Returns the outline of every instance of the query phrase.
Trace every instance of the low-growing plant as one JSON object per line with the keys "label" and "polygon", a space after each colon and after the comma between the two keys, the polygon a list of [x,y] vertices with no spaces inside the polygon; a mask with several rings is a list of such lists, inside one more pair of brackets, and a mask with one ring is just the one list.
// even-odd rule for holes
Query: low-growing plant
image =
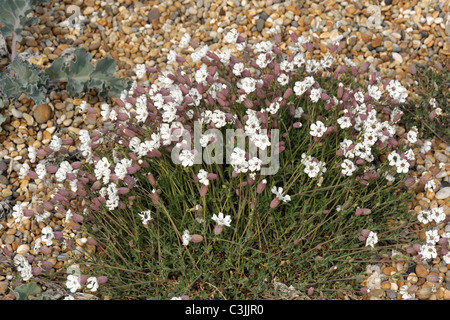
{"label": "low-growing plant", "polygon": [[[41,160],[35,164],[24,164],[18,176],[45,181],[53,198],[32,204],[23,214],[30,215],[57,212],[65,214],[73,229],[87,233],[91,245],[97,245],[98,252],[92,255],[87,263],[93,272],[108,276],[108,283],[100,288],[102,294],[124,299],[161,299],[185,296],[198,299],[256,299],[273,290],[271,283],[275,278],[315,297],[333,298],[345,291],[358,292],[368,261],[379,261],[381,255],[408,244],[408,213],[404,206],[411,197],[405,191],[404,180],[416,156],[413,146],[423,144],[413,129],[404,137],[396,137],[397,124],[403,114],[397,105],[406,101],[407,93],[397,80],[381,80],[379,73],[369,73],[369,62],[360,66],[334,65],[333,53],[341,48],[337,42],[328,53],[320,58],[313,56],[314,46],[310,40],[290,34],[291,41],[286,52],[280,51],[281,35],[275,34],[275,41],[258,42],[253,47],[232,28],[225,38],[230,47],[215,53],[191,40],[188,35],[183,36],[179,47],[192,46],[195,50],[186,58],[172,50],[168,56],[168,64],[177,67],[175,72],[161,71],[141,65],[135,69],[139,79],[147,72],[154,75],[151,86],[145,88],[134,82],[130,90],[123,92],[113,105],[103,104],[101,114],[105,126],[90,132],[83,128],[77,137],[62,140],[55,135],[48,148],[36,151],[37,158],[42,159],[54,153],[66,154],[68,145],[76,144],[85,160],[49,166]],[[351,77],[365,75],[366,86],[353,89]],[[96,113],[96,109],[88,108],[87,113]]]}
{"label": "low-growing plant", "polygon": [[436,63],[436,67],[434,68],[427,65],[413,66],[409,66],[415,76],[416,82],[414,89],[416,92],[416,97],[410,99],[401,106],[406,111],[403,120],[407,128],[415,125],[421,133],[424,139],[435,137],[439,137],[442,141],[449,141],[450,133],[450,119],[449,115],[450,97],[450,78],[449,65],[442,66],[440,63]]}
{"label": "low-growing plant", "polygon": [[[43,70],[27,61],[17,55],[17,42],[22,41],[21,32],[24,27],[37,23],[40,18],[28,16],[37,5],[47,4],[49,0],[0,0],[0,21],[2,25],[0,31],[5,38],[11,36],[11,46],[10,63],[7,68],[7,72],[0,72],[0,110],[4,105],[4,101],[11,100],[15,101],[24,93],[37,104],[41,104],[49,91],[59,89],[59,84],[65,83],[67,92],[73,96],[78,95],[85,91],[96,90],[100,98],[105,98],[112,95],[118,96],[121,91],[130,87],[129,80],[124,82],[114,77],[116,62],[112,57],[105,57],[97,61],[95,67],[91,64],[92,54],[88,54],[84,48],[77,48],[73,54],[74,60],[70,61],[63,57],[58,58],[47,68]],[[5,121],[6,117],[0,114],[0,124]]]}

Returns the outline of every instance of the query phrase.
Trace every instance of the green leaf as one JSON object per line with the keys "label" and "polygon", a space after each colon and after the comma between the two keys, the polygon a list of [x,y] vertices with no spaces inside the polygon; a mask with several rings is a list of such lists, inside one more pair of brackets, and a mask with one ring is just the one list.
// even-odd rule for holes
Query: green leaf
{"label": "green leaf", "polygon": [[26,61],[19,58],[13,61],[9,66],[10,70],[14,71],[14,78],[8,73],[0,73],[0,88],[2,96],[6,98],[12,98],[16,101],[22,93],[27,93],[28,97],[34,100],[38,105],[45,99],[44,93],[48,92],[46,88],[47,86],[48,78],[37,66],[33,65]]}
{"label": "green leaf", "polygon": [[16,40],[20,42],[22,38],[20,34],[24,26],[35,24],[39,22],[39,18],[26,16],[33,10],[36,5],[41,4],[47,4],[51,1],[47,0],[0,0],[0,23],[2,24],[2,28],[0,28],[0,32],[6,37],[15,33],[17,37]]}
{"label": "green leaf", "polygon": [[40,289],[35,282],[32,282],[21,285],[11,292],[16,298],[18,300],[28,300],[28,296],[33,295],[37,295],[41,293]]}
{"label": "green leaf", "polygon": [[98,61],[95,67],[91,64],[92,54],[86,53],[85,48],[77,48],[74,52],[75,61],[71,61],[67,66],[63,57],[55,60],[51,66],[44,71],[49,79],[50,83],[55,83],[63,81],[67,82],[67,90],[70,95],[78,95],[84,90],[96,89],[100,97],[105,98],[110,93],[118,96],[124,89],[130,89],[130,81],[123,81],[112,76],[115,72],[116,61],[110,57],[106,57]]}

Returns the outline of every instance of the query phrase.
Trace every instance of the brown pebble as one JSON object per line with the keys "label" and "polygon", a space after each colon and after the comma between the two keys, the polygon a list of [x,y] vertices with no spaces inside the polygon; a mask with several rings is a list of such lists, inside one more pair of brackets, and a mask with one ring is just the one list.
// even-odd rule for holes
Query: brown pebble
{"label": "brown pebble", "polygon": [[52,114],[52,110],[50,106],[46,104],[43,104],[36,107],[33,114],[36,121],[36,122],[40,124],[45,123],[51,118]]}
{"label": "brown pebble", "polygon": [[426,278],[426,277],[429,273],[423,265],[417,265],[415,271],[416,269],[416,274],[421,278]]}

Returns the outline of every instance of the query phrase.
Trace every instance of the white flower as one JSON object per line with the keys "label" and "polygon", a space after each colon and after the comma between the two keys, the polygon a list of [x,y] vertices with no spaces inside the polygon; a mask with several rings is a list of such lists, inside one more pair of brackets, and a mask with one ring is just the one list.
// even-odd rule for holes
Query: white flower
{"label": "white flower", "polygon": [[423,259],[427,260],[436,258],[437,256],[437,252],[435,247],[434,244],[426,244],[421,246],[420,255],[422,255]]}
{"label": "white flower", "polygon": [[24,215],[23,212],[23,208],[21,204],[15,204],[13,208],[13,210],[12,215],[15,220],[14,221],[15,223],[19,223]]}
{"label": "white flower", "polygon": [[310,131],[311,136],[318,137],[322,137],[325,132],[327,129],[324,124],[320,121],[316,121],[316,123],[312,123],[310,127],[311,130]]}
{"label": "white flower", "polygon": [[434,191],[437,187],[436,182],[433,180],[429,180],[431,181],[428,181],[425,185],[424,189],[427,191]]}
{"label": "white flower", "polygon": [[338,117],[337,121],[341,128],[344,129],[348,128],[352,126],[351,120],[350,118],[346,116],[343,116],[339,118]]}
{"label": "white flower", "polygon": [[417,217],[420,223],[427,224],[433,220],[432,216],[431,215],[429,210],[421,210],[417,216]]}
{"label": "white flower", "polygon": [[151,211],[149,210],[145,211],[143,211],[137,214],[141,217],[142,223],[144,225],[148,225],[148,222],[154,219],[152,218],[151,214]]}
{"label": "white flower", "polygon": [[397,161],[396,165],[397,169],[397,173],[407,173],[409,170],[409,166],[410,166],[409,162],[405,159],[401,159]]}
{"label": "white flower", "polygon": [[277,81],[281,84],[279,85],[284,86],[288,84],[289,82],[289,76],[286,74],[283,73],[278,76]]}
{"label": "white flower", "polygon": [[225,35],[224,40],[225,42],[235,44],[237,39],[239,35],[236,29],[233,28]]}
{"label": "white flower", "polygon": [[236,76],[240,76],[242,72],[244,69],[244,63],[240,62],[236,63],[235,63],[233,67],[233,74]]}
{"label": "white flower", "polygon": [[97,290],[99,285],[96,277],[89,277],[86,282],[86,287],[92,292],[98,291]]}
{"label": "white flower", "polygon": [[386,89],[391,97],[401,103],[405,102],[408,95],[406,91],[406,88],[403,87],[398,80],[391,80],[387,86],[386,85]]}
{"label": "white flower", "polygon": [[407,140],[411,143],[416,143],[417,141],[417,131],[413,130],[409,130],[411,131],[408,131],[407,136]]}
{"label": "white flower", "polygon": [[185,33],[181,39],[179,45],[179,47],[184,48],[188,46],[191,39],[191,38],[190,34],[186,33]]}
{"label": "white flower", "polygon": [[23,163],[19,170],[18,175],[19,179],[24,179],[28,174],[30,167],[28,164],[29,163]]}
{"label": "white flower", "polygon": [[399,154],[397,152],[393,151],[388,155],[387,159],[388,157],[389,165],[391,166],[395,166],[400,159],[401,159]]}
{"label": "white flower", "polygon": [[310,98],[312,102],[318,102],[318,101],[320,98],[322,90],[321,88],[313,88],[310,93]]}
{"label": "white flower", "polygon": [[399,293],[402,295],[402,299],[406,300],[410,300],[415,298],[415,294],[414,293],[410,293],[406,290],[408,290],[408,286],[407,285],[403,285],[400,289]]}
{"label": "white flower", "polygon": [[431,150],[431,148],[432,142],[430,141],[424,141],[423,144],[423,146],[421,146],[420,151],[422,153],[426,153]]}
{"label": "white flower", "polygon": [[446,215],[443,207],[436,207],[431,209],[431,213],[430,217],[437,223],[439,223],[445,220],[446,219]]}
{"label": "white flower", "polygon": [[28,149],[28,158],[30,159],[31,163],[34,163],[36,160],[36,148],[32,146],[29,146]]}
{"label": "white flower", "polygon": [[275,194],[278,199],[284,202],[286,202],[291,201],[291,197],[288,195],[283,196],[282,193],[283,193],[283,189],[284,188],[280,187],[273,186],[271,190],[272,193]]}
{"label": "white flower", "polygon": [[180,153],[179,158],[179,159],[184,167],[192,166],[194,164],[194,160],[195,156],[194,155],[191,151],[187,150],[184,150]]}
{"label": "white flower", "polygon": [[109,210],[113,210],[118,207],[119,203],[119,197],[117,191],[117,185],[114,183],[110,183],[107,188],[108,199],[105,204],[106,206]]}
{"label": "white flower", "polygon": [[434,228],[434,229],[426,231],[425,233],[426,235],[426,242],[429,244],[436,244],[439,240],[440,238],[438,233],[438,229]]}
{"label": "white flower", "polygon": [[21,273],[21,277],[22,277],[24,281],[30,280],[33,275],[32,274],[32,267],[24,256],[20,254],[16,254],[13,261],[17,268],[17,270]]}
{"label": "white flower", "polygon": [[46,227],[44,227],[41,231],[41,238],[40,238],[43,243],[44,241],[47,246],[52,245],[52,239],[54,239],[54,235],[52,227],[48,226]]}
{"label": "white flower", "polygon": [[444,260],[446,264],[450,264],[450,252],[449,252],[443,256],[443,260]]}
{"label": "white flower", "polygon": [[351,176],[357,169],[357,168],[354,163],[350,160],[349,159],[345,159],[341,165],[342,171],[343,174],[347,176]]}
{"label": "white flower", "polygon": [[146,73],[146,68],[145,64],[139,64],[137,65],[136,65],[134,70],[138,79],[140,79],[144,77]]}
{"label": "white flower", "polygon": [[184,230],[182,237],[182,241],[184,246],[187,246],[189,243],[191,238],[190,234],[188,230]]}
{"label": "white flower", "polygon": [[212,220],[213,220],[219,225],[224,225],[230,227],[231,220],[231,216],[230,215],[226,215],[224,218],[224,214],[221,212],[219,212],[218,215],[214,214],[213,215]]}
{"label": "white flower", "polygon": [[59,151],[61,149],[62,145],[62,141],[58,136],[54,135],[49,145],[50,148],[55,151]]}
{"label": "white flower", "polygon": [[382,94],[378,87],[379,86],[373,85],[369,85],[368,88],[368,93],[371,97],[377,101],[380,99]]}
{"label": "white flower", "polygon": [[208,173],[208,172],[203,169],[200,169],[198,174],[197,175],[198,178],[200,183],[202,183],[204,185],[209,185],[209,181],[207,177]]}
{"label": "white flower", "polygon": [[260,171],[261,169],[261,165],[264,163],[259,158],[255,157],[254,157],[248,161],[249,167],[248,165],[249,170],[253,172],[254,171]]}
{"label": "white flower", "polygon": [[217,54],[221,61],[224,65],[229,65],[230,59],[232,54],[232,50],[230,49],[223,49],[221,52],[217,53]]}
{"label": "white flower", "polygon": [[70,292],[75,293],[79,288],[80,290],[81,286],[79,279],[79,276],[72,275],[68,275],[67,277],[66,286],[70,291]]}
{"label": "white flower", "polygon": [[123,158],[116,166],[114,169],[115,173],[120,180],[123,180],[127,174],[127,168],[132,166],[132,160],[130,159]]}
{"label": "white flower", "polygon": [[244,77],[246,78],[241,79],[237,84],[238,87],[244,90],[246,94],[249,94],[255,91],[256,87],[256,83],[255,79],[248,77]]}
{"label": "white flower", "polygon": [[304,111],[302,107],[299,107],[295,109],[294,119],[295,118],[301,118],[301,117],[304,113]]}
{"label": "white flower", "polygon": [[36,166],[35,171],[38,176],[38,179],[44,179],[47,173],[46,170],[46,166],[42,163],[38,163]]}
{"label": "white flower", "polygon": [[175,51],[174,50],[170,50],[168,55],[167,56],[167,64],[172,64],[176,61],[176,57],[177,55]]}
{"label": "white flower", "polygon": [[69,295],[65,297],[64,296],[64,300],[75,300],[74,296],[70,295]]}
{"label": "white flower", "polygon": [[373,248],[376,243],[378,242],[378,239],[377,234],[371,231],[370,232],[366,240],[366,246],[371,246]]}

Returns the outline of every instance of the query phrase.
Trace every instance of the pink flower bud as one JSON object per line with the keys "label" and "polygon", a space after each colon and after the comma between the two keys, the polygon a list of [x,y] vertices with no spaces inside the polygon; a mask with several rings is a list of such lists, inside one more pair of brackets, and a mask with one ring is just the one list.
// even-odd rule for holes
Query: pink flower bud
{"label": "pink flower bud", "polygon": [[356,216],[362,215],[363,211],[362,209],[358,207],[356,210],[356,214],[355,212]]}
{"label": "pink flower bud", "polygon": [[191,239],[190,237],[191,242],[196,243],[198,243],[202,241],[203,239],[203,237],[202,236],[197,234],[195,234],[191,235]]}
{"label": "pink flower bud", "polygon": [[79,282],[81,285],[85,285],[87,281],[88,277],[86,276],[80,276],[79,278]]}
{"label": "pink flower bud", "polygon": [[441,171],[441,168],[437,167],[432,171],[432,175],[435,176]]}
{"label": "pink flower bud", "polygon": [[115,102],[117,102],[115,103],[121,107],[125,107],[125,103],[120,98],[116,98]]}
{"label": "pink flower bud", "polygon": [[213,180],[217,179],[218,175],[214,173],[208,173],[207,175],[207,179],[209,180]]}
{"label": "pink flower bud", "polygon": [[185,58],[177,55],[176,57],[176,61],[179,63],[183,63],[187,60]]}
{"label": "pink flower bud", "polygon": [[73,213],[72,218],[73,221],[76,222],[80,223],[83,222],[84,218],[84,217],[76,213]]}
{"label": "pink flower bud", "polygon": [[87,244],[92,245],[98,245],[98,243],[95,239],[91,238],[88,238],[87,240]]}
{"label": "pink flower bud", "polygon": [[47,173],[51,173],[49,174],[56,173],[58,171],[58,167],[54,166],[47,166],[46,169]]}
{"label": "pink flower bud", "polygon": [[308,295],[311,296],[314,294],[314,288],[312,287],[310,287],[307,292]]}
{"label": "pink flower bud", "polygon": [[76,231],[81,229],[81,226],[77,224],[76,224],[72,226],[72,229]]}
{"label": "pink flower bud", "polygon": [[358,240],[362,242],[366,241],[366,238],[363,236],[358,236]]}
{"label": "pink flower bud", "polygon": [[27,209],[23,209],[23,214],[28,217],[31,217],[35,215],[33,214],[35,214],[33,210]]}
{"label": "pink flower bud", "polygon": [[264,190],[266,186],[266,183],[260,182],[257,186],[257,190],[255,191],[259,194],[261,194]]}
{"label": "pink flower bud", "polygon": [[407,178],[404,183],[406,187],[410,187],[415,184],[415,179],[412,177],[408,178]]}
{"label": "pink flower bud", "polygon": [[223,230],[223,225],[221,225],[217,224],[214,229],[214,234],[217,235],[221,234]]}
{"label": "pink flower bud", "polygon": [[270,205],[270,208],[274,209],[275,208],[280,204],[280,199],[277,197],[276,197],[271,201]]}
{"label": "pink flower bud", "polygon": [[49,261],[44,261],[41,263],[41,267],[45,270],[48,270],[52,268],[53,267],[53,263]]}
{"label": "pink flower bud", "polygon": [[59,240],[59,239],[63,238],[63,233],[60,231],[56,231],[52,234],[54,234],[55,239]]}
{"label": "pink flower bud", "polygon": [[413,248],[417,253],[421,251],[421,245],[419,244],[413,244]]}
{"label": "pink flower bud", "polygon": [[363,236],[363,237],[367,238],[369,235],[371,231],[367,229],[363,229],[361,232],[361,233]]}
{"label": "pink flower bud", "polygon": [[298,128],[297,129],[302,127],[302,123],[300,122],[295,122],[293,125],[294,128]]}
{"label": "pink flower bud", "polygon": [[107,282],[107,277],[105,276],[99,276],[97,279],[98,284],[103,284]]}
{"label": "pink flower bud", "polygon": [[200,196],[203,197],[206,195],[208,189],[208,185],[206,185],[202,184],[200,191]]}
{"label": "pink flower bud", "polygon": [[39,248],[40,252],[41,252],[46,255],[50,255],[52,251],[49,247],[45,246],[42,246]]}
{"label": "pink flower bud", "polygon": [[32,275],[35,276],[39,276],[37,275],[41,274],[42,270],[38,267],[32,267]]}

